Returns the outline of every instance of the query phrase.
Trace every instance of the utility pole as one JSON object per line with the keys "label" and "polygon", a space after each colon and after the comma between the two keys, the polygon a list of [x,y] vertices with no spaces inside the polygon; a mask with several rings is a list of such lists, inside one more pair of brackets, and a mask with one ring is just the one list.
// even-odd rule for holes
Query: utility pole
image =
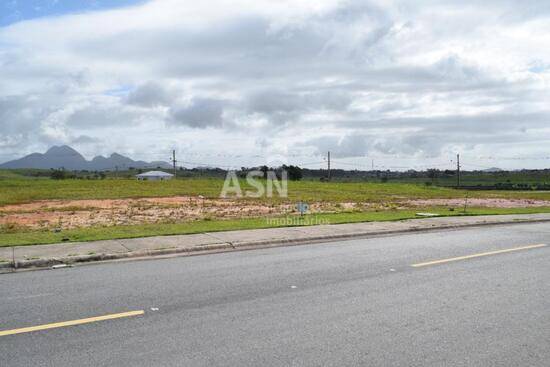
{"label": "utility pole", "polygon": [[118,166],[115,166],[115,178],[118,178]]}
{"label": "utility pole", "polygon": [[330,151],[328,151],[328,162],[327,160],[328,166],[328,179],[330,182],[331,176],[331,168],[330,155]]}
{"label": "utility pole", "polygon": [[457,154],[457,187],[460,187],[460,156],[461,155]]}
{"label": "utility pole", "polygon": [[173,150],[173,155],[172,159],[173,163],[174,177],[175,178],[177,178],[177,173],[176,162],[177,164],[176,156],[176,152],[177,151]]}

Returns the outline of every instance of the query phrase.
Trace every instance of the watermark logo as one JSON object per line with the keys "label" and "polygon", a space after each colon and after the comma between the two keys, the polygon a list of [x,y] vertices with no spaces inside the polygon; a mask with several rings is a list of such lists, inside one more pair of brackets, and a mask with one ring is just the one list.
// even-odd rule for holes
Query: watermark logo
{"label": "watermark logo", "polygon": [[280,197],[284,198],[288,198],[288,174],[284,169],[277,172],[269,170],[254,170],[247,172],[245,180],[246,180],[247,186],[254,188],[243,191],[241,187],[241,181],[235,171],[228,171],[224,183],[222,190],[220,194],[220,198],[234,197],[238,198],[247,197],[252,198],[269,197],[273,197],[275,193]]}
{"label": "watermark logo", "polygon": [[286,217],[280,217],[266,218],[266,222],[268,226],[278,227],[295,226],[300,226],[323,225],[327,225],[331,224],[329,219],[316,216],[311,217],[309,216],[301,217],[303,216],[288,216]]}

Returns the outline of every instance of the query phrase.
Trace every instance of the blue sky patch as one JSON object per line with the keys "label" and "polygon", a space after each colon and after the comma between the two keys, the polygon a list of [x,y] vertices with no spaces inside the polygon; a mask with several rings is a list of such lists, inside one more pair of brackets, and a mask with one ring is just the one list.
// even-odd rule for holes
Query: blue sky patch
{"label": "blue sky patch", "polygon": [[0,26],[5,26],[22,21],[32,19],[44,17],[100,10],[122,7],[146,2],[143,0],[5,0],[0,2]]}

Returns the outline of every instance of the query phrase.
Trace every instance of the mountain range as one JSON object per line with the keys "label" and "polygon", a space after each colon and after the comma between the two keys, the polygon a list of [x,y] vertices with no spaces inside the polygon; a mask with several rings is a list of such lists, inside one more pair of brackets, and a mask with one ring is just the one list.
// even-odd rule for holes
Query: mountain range
{"label": "mountain range", "polygon": [[117,169],[124,170],[131,167],[136,168],[170,168],[171,166],[168,162],[160,161],[147,162],[143,161],[135,161],[117,153],[112,153],[109,157],[99,156],[94,157],[91,161],[86,160],[79,152],[68,146],[65,145],[61,146],[54,146],[49,149],[44,154],[38,153],[33,153],[22,158],[4,163],[0,165],[0,169],[32,168],[39,169],[56,169],[63,168],[67,170],[85,170],[96,171],[113,170]]}

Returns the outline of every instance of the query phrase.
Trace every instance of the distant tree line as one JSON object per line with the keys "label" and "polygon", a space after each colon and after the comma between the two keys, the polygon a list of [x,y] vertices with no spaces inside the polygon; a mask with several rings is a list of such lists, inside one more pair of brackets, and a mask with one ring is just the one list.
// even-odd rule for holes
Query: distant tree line
{"label": "distant tree line", "polygon": [[[461,188],[484,190],[550,190],[550,169],[536,169],[534,170],[500,171],[492,172],[476,170],[472,171],[461,171]],[[394,171],[388,170],[353,170],[331,169],[331,181],[340,182],[379,182],[412,183],[439,186],[456,187],[456,171],[448,169],[443,171],[432,167],[425,170]],[[115,171],[66,170],[61,168],[47,170],[41,169],[15,169],[10,171],[24,176],[35,177],[48,177],[55,180],[74,179],[86,179],[90,180],[134,178],[136,174],[143,173],[145,169],[130,169]],[[265,166],[243,167],[235,172],[240,177],[245,178],[250,171],[261,171],[264,178],[267,177],[268,172],[274,172],[278,179],[282,177],[283,170],[287,172],[288,179],[293,181],[304,180],[314,180],[327,181],[327,169],[308,169],[293,165],[284,165],[276,167]],[[226,178],[227,169],[203,167],[188,168],[180,167],[176,173],[177,178]],[[173,174],[173,171],[165,169],[162,170]]]}
{"label": "distant tree line", "polygon": [[[51,169],[50,172],[49,177],[54,180],[75,179],[105,179],[107,176],[105,172],[101,171],[95,171],[90,173],[89,171],[67,171],[62,168],[58,169]],[[86,173],[86,175],[83,174]]]}

